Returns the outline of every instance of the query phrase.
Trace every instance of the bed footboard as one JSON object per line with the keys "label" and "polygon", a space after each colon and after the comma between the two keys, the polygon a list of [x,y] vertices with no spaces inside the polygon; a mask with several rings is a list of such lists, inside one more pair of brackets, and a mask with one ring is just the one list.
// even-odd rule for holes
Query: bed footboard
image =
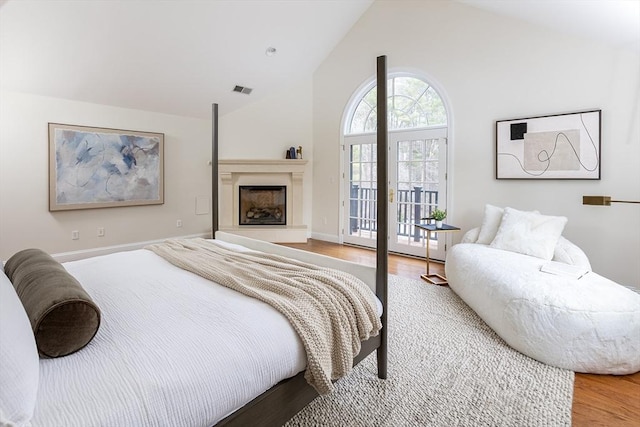
{"label": "bed footboard", "polygon": [[302,250],[276,244],[225,232],[219,231],[215,233],[215,238],[225,242],[240,245],[247,248],[267,253],[274,254],[290,258],[320,266],[348,272],[357,277],[368,285],[371,290],[376,294],[376,268],[359,264],[352,262]]}

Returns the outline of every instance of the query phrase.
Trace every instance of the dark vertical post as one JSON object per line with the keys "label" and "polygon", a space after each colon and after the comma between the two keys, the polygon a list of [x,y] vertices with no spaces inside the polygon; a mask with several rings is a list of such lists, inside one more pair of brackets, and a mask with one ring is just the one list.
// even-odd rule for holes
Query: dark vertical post
{"label": "dark vertical post", "polygon": [[[414,215],[413,224],[420,222],[421,214],[421,205],[422,187],[414,187]],[[420,239],[420,229],[414,226],[414,241],[419,243]]]}
{"label": "dark vertical post", "polygon": [[218,170],[218,104],[214,103],[212,106],[212,181],[212,238],[215,238],[215,235],[219,228],[219,203]]}
{"label": "dark vertical post", "polygon": [[387,201],[388,189],[387,169],[388,171],[387,104],[387,75],[386,56],[378,56],[377,61],[377,258],[376,281],[376,294],[383,304],[384,310],[382,316],[381,344],[377,351],[378,377],[382,379],[387,379],[387,347],[388,327],[387,323],[389,308],[387,303],[388,257],[388,205]]}

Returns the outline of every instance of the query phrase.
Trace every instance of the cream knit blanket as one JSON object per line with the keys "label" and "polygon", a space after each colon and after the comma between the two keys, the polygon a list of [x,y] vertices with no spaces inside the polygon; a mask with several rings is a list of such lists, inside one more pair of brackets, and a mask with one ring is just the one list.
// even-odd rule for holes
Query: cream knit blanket
{"label": "cream knit blanket", "polygon": [[377,313],[375,297],[366,284],[351,274],[337,270],[321,267],[276,255],[259,252],[240,252],[221,247],[211,241],[197,239],[173,239],[146,247],[177,266],[209,280],[270,304],[287,318],[302,340],[307,356],[307,369],[304,378],[321,394],[327,394],[333,389],[332,381],[345,375],[351,370],[354,356],[359,353],[362,341],[378,334],[381,324]]}

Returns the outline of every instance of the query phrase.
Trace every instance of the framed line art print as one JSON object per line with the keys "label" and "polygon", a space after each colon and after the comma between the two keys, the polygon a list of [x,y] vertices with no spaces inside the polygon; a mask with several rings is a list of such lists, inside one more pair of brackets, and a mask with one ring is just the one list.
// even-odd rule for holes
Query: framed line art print
{"label": "framed line art print", "polygon": [[164,204],[163,158],[164,146],[164,134],[53,123],[49,123],[49,211],[55,211],[159,204]]}
{"label": "framed line art print", "polygon": [[503,120],[496,121],[496,179],[574,179],[599,180],[601,176],[600,166],[601,152],[601,109],[527,118]]}

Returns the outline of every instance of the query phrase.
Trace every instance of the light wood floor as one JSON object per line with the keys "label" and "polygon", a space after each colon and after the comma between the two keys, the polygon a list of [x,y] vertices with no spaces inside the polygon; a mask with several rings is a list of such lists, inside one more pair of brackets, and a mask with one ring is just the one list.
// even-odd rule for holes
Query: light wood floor
{"label": "light wood floor", "polygon": [[[604,426],[609,427],[628,426],[640,427],[640,373],[624,376],[596,375],[581,374],[577,373],[575,377],[574,394],[572,413],[572,425],[578,427]],[[375,252],[370,250],[331,243],[313,239],[309,239],[306,244],[286,244],[289,246],[356,262],[367,265],[375,266]],[[388,265],[389,273],[405,277],[418,279],[425,270],[425,260],[417,259],[395,255],[390,255]],[[439,263],[432,263],[430,267],[431,272],[443,274],[443,265]],[[435,286],[430,285],[425,282],[425,286]]]}

